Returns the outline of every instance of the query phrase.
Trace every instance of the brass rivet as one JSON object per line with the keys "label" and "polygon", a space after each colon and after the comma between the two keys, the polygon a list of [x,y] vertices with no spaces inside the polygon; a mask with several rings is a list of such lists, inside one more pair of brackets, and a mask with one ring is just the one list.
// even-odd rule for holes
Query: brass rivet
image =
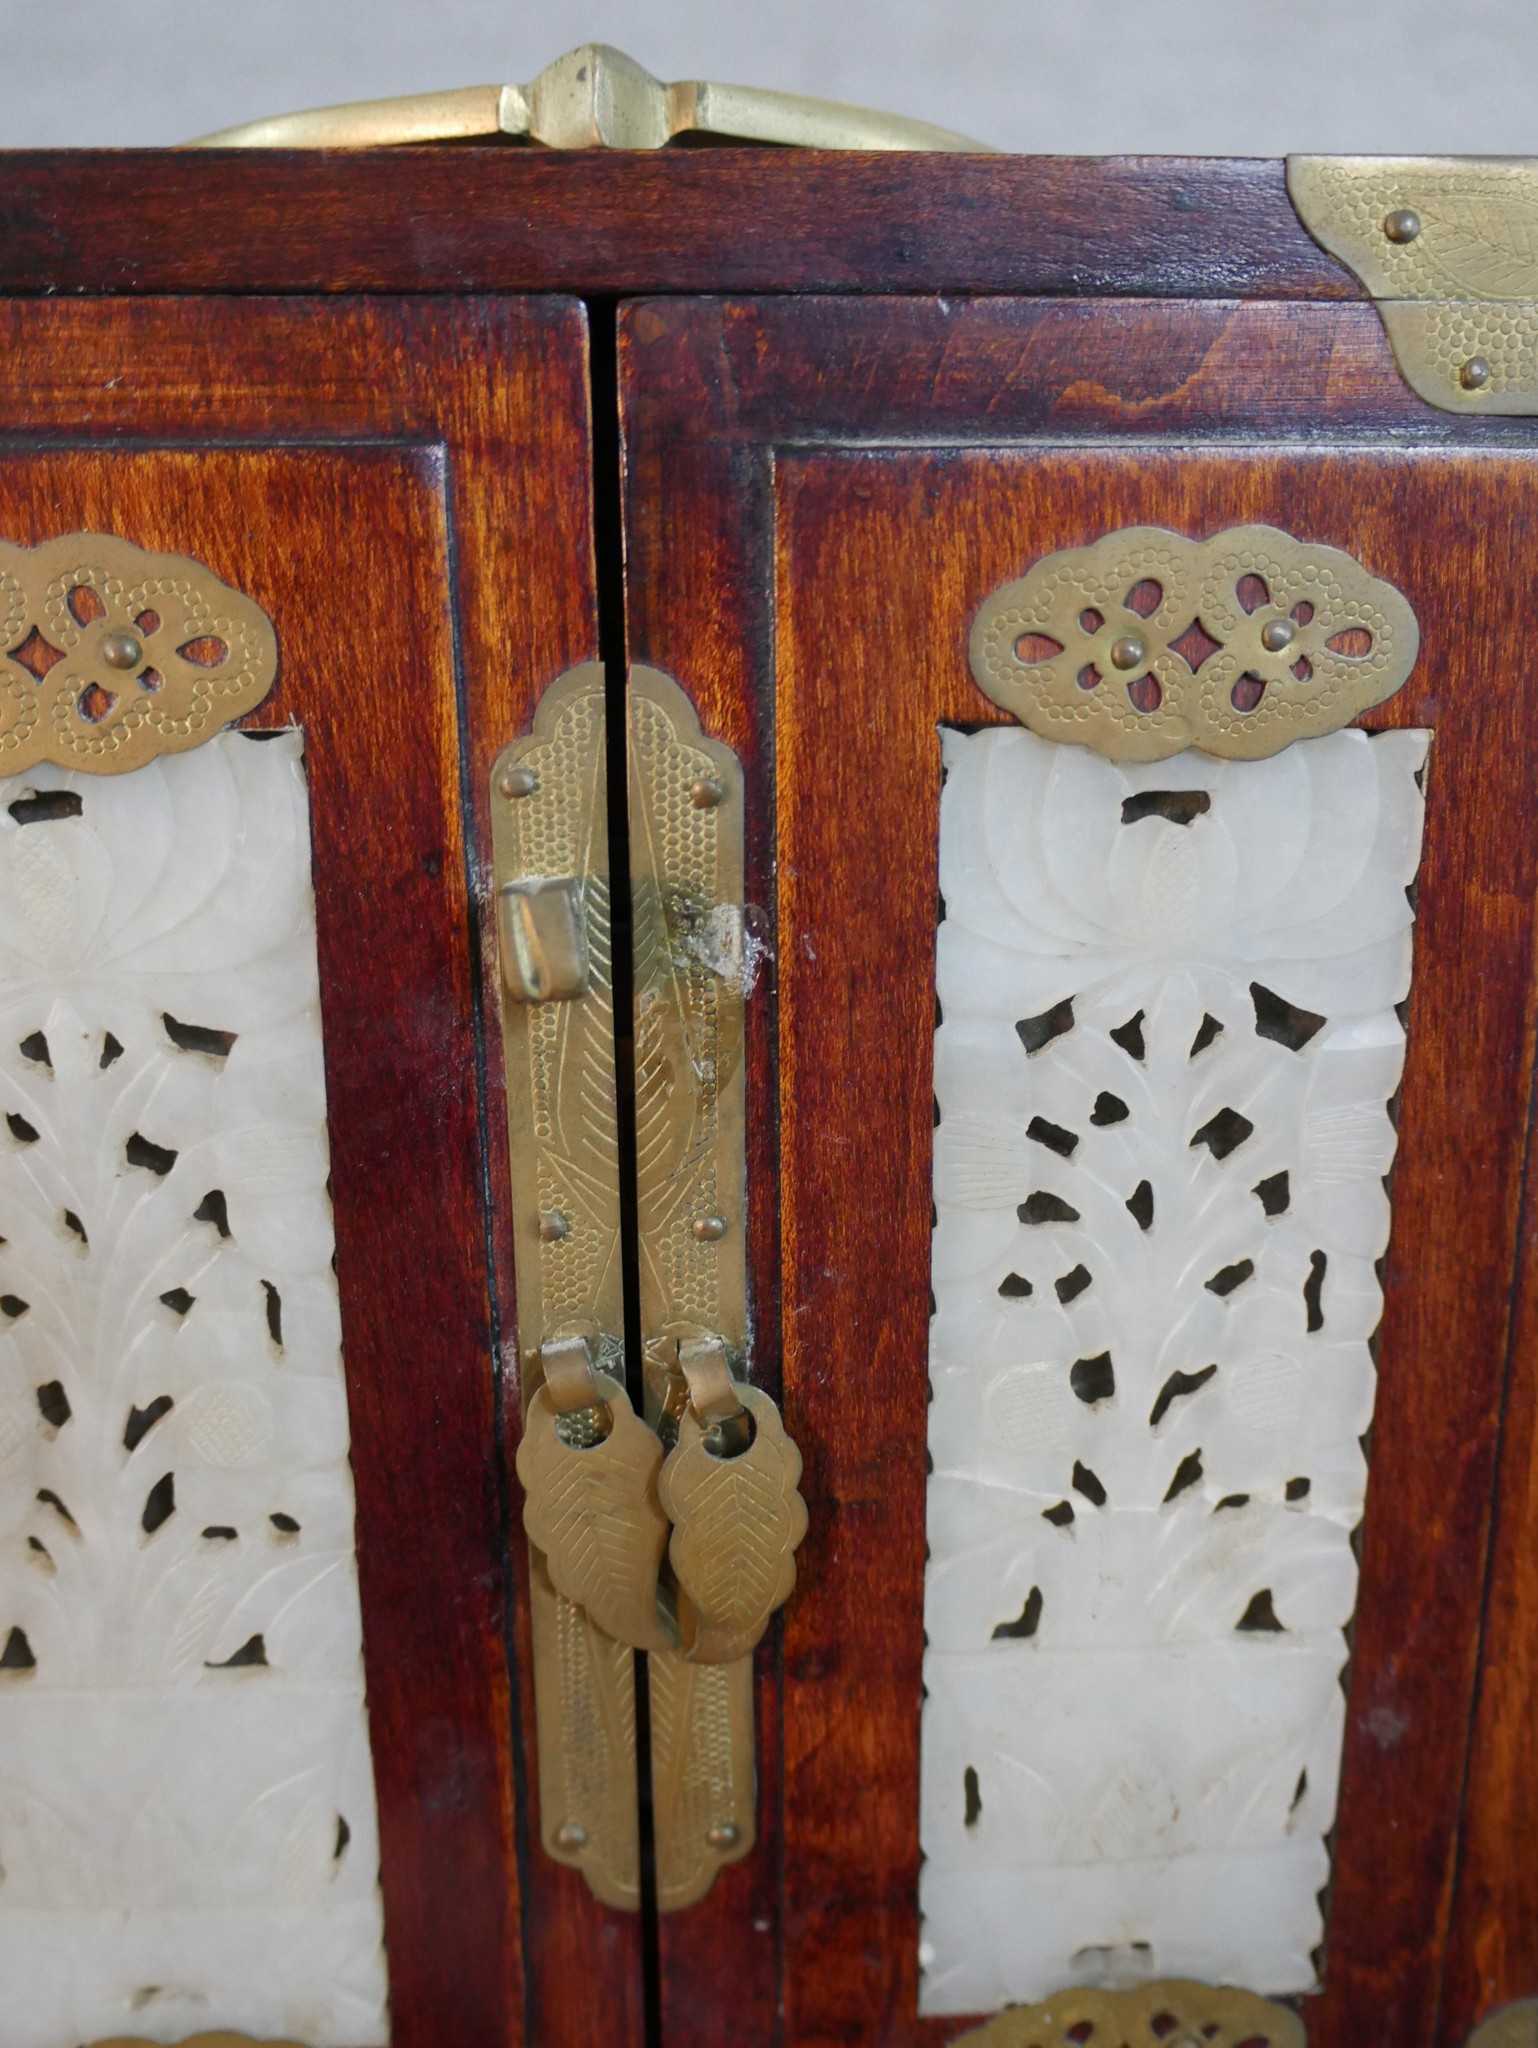
{"label": "brass rivet", "polygon": [[1418,213],[1408,207],[1390,211],[1383,223],[1383,231],[1388,240],[1397,244],[1407,244],[1413,242],[1422,232],[1422,223]]}
{"label": "brass rivet", "polygon": [[535,771],[525,766],[518,766],[506,770],[500,778],[498,786],[501,794],[510,800],[526,797],[536,793],[539,787],[539,777]]}
{"label": "brass rivet", "polygon": [[556,1830],[555,1841],[558,1847],[567,1851],[576,1851],[586,1846],[588,1839],[587,1829],[575,1822],[565,1822]]}
{"label": "brass rivet", "polygon": [[1146,659],[1148,651],[1146,642],[1140,635],[1127,634],[1114,641],[1110,650],[1110,658],[1115,667],[1122,670],[1129,670],[1136,667]]}
{"label": "brass rivet", "polygon": [[1291,621],[1284,619],[1273,619],[1263,627],[1260,636],[1263,647],[1270,652],[1280,652],[1289,646],[1296,637],[1296,628]]}
{"label": "brass rivet", "polygon": [[723,800],[725,792],[721,783],[712,778],[703,777],[696,780],[690,787],[690,799],[695,808],[710,809],[717,807]]}
{"label": "brass rivet", "polygon": [[701,1243],[711,1243],[719,1241],[726,1235],[728,1228],[726,1219],[718,1215],[707,1215],[695,1219],[691,1226],[692,1236]]}
{"label": "brass rivet", "polygon": [[726,1822],[712,1825],[708,1831],[706,1838],[708,1846],[717,1850],[726,1850],[737,1846],[741,1838],[740,1828],[734,1823]]}
{"label": "brass rivet", "polygon": [[541,1240],[547,1243],[559,1242],[569,1236],[572,1226],[569,1218],[560,1209],[550,1209],[539,1214],[538,1233]]}
{"label": "brass rivet", "polygon": [[125,631],[115,631],[104,636],[101,643],[101,654],[106,663],[116,669],[131,670],[139,666],[145,654],[141,641],[132,633]]}
{"label": "brass rivet", "polygon": [[1466,360],[1460,369],[1459,380],[1464,389],[1472,391],[1482,389],[1491,381],[1492,371],[1488,360],[1482,356],[1476,355]]}

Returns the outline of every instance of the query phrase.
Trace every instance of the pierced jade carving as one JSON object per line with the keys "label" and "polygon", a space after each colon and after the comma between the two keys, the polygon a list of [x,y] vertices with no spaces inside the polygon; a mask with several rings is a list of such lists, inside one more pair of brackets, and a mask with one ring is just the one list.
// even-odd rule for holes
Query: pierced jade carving
{"label": "pierced jade carving", "polygon": [[1403,1032],[1394,1006],[1407,994],[1427,734],[1339,732],[1242,765],[1186,753],[1157,765],[1123,766],[1017,729],[944,733],[937,1040],[928,1579],[921,1809],[924,2011],[974,2012],[1080,1985],[1175,1975],[1287,1994],[1313,1985],[1343,1727],[1342,1675],[1357,1575],[1349,1535],[1362,1514],[1380,1288]]}
{"label": "pierced jade carving", "polygon": [[375,1806],[366,1722],[327,1152],[308,812],[299,733],[256,742],[238,733],[108,781],[45,767],[0,783],[0,1814],[0,1965],[8,2039],[48,2048],[126,2034],[174,2040],[214,2026],[334,2048],[376,2048],[387,2032]]}

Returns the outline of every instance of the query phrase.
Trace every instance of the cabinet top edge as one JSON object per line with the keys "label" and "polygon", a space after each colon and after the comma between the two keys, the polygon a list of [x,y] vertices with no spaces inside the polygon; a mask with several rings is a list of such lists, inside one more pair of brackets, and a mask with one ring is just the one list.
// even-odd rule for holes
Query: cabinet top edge
{"label": "cabinet top edge", "polygon": [[569,292],[574,294],[844,292],[1351,298],[1365,295],[1352,274],[1308,235],[1289,200],[1284,162],[1270,159],[821,153],[726,147],[617,153],[469,145],[378,150],[3,150],[5,201],[0,210],[0,292],[6,295],[323,292]]}

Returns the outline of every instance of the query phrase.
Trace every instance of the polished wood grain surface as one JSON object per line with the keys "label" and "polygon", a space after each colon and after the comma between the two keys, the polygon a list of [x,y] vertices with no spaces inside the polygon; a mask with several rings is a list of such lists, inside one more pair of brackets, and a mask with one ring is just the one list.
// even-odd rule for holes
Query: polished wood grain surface
{"label": "polished wood grain surface", "polygon": [[[1538,471],[1527,458],[1161,455],[1143,450],[1135,467],[1113,456],[831,457],[784,459],[778,612],[781,1074],[787,1420],[815,1450],[821,1474],[802,1601],[787,1615],[786,1838],[802,1909],[788,1914],[791,2041],[845,2040],[856,2011],[885,2010],[872,2039],[895,2041],[913,2004],[918,1930],[913,1914],[922,1529],[938,721],[973,721],[979,709],[962,650],[976,605],[1020,564],[1121,525],[1153,523],[1196,534],[1255,519],[1344,545],[1408,595],[1422,625],[1423,657],[1409,685],[1374,721],[1436,728],[1384,1325],[1329,1924],[1328,1990],[1309,2017],[1314,2043],[1360,2041],[1369,2022],[1396,2044],[1431,2039],[1479,1635],[1479,1589],[1496,1443],[1529,1059],[1526,998],[1535,838],[1504,829],[1529,804],[1521,753],[1533,702],[1489,687],[1464,631],[1469,532],[1487,519],[1484,571],[1500,589],[1521,577],[1519,532],[1538,510]],[[888,1975],[815,1903],[865,1869]],[[839,1815],[852,1783],[860,1785],[858,1851]],[[840,708],[858,704],[831,756],[824,739]],[[849,1189],[880,1186],[878,1202],[850,1201]],[[864,597],[859,634],[837,634]],[[872,872],[890,878],[879,895],[859,885]],[[836,1678],[820,1652],[841,1645]]]}
{"label": "polished wood grain surface", "polygon": [[[762,1818],[784,1817],[778,1870],[759,1857],[663,1945],[667,2040],[706,2044],[725,2010],[752,2015],[754,2041],[939,2043],[956,2023],[915,2022],[918,1696],[938,720],[993,717],[965,669],[965,630],[980,598],[1040,553],[1143,518],[1198,532],[1254,517],[1345,546],[1406,591],[1421,618],[1425,652],[1409,687],[1373,720],[1437,728],[1385,1318],[1324,1994],[1305,2008],[1315,2048],[1461,2041],[1477,2009],[1536,1988],[1520,1932],[1480,1988],[1458,1990],[1460,1955],[1489,1911],[1513,1919],[1508,1858],[1487,1868],[1491,1900],[1454,1906],[1459,1814],[1479,1649],[1530,1077],[1534,807],[1521,761],[1538,708],[1520,674],[1499,686],[1475,621],[1529,601],[1521,538],[1538,479],[1518,434],[1453,428],[1405,392],[1371,310],[1352,307],[984,304],[950,308],[920,302],[636,306],[624,320],[632,654],[671,670],[749,763],[750,898],[774,911],[777,967],[751,1042],[752,1234],[760,1371],[782,1370],[787,1421],[805,1448],[812,1523],[800,1589],[786,1616],[782,1701],[762,1686],[761,1741],[784,1746]],[[1503,1773],[1482,1798],[1522,1818],[1533,1798]],[[1513,1379],[1538,1370],[1519,1325]],[[1444,1943],[1451,1953],[1447,2008],[1437,2020]],[[1463,1862],[1465,1895],[1479,1855],[1472,1831]]]}
{"label": "polished wood grain surface", "polygon": [[1461,2042],[1469,2024],[1503,2003],[1538,1993],[1538,1224],[1529,1158],[1524,1184],[1513,1326],[1506,1364],[1495,1538],[1487,1596],[1479,1689],[1465,1798],[1462,1848],[1452,1906],[1448,1962],[1443,1998],[1443,2039]]}
{"label": "polished wood grain surface", "polygon": [[621,2048],[641,2040],[638,1925],[597,1908],[580,1879],[540,1857],[534,1828],[522,1535],[497,1436],[516,1434],[516,1399],[503,1396],[498,1347],[513,1342],[506,1157],[498,1061],[485,1062],[480,1027],[494,998],[480,975],[490,898],[484,792],[489,764],[555,673],[595,651],[585,322],[578,306],[543,303],[1,304],[0,529],[14,541],[87,526],[194,555],[265,606],[280,635],[280,682],[255,723],[301,722],[307,737],[345,1361],[351,1404],[367,1683],[380,1807],[394,2042],[401,2048],[588,2043],[596,2026]]}
{"label": "polished wood grain surface", "polygon": [[607,294],[670,291],[1127,292],[1362,297],[1357,281],[1312,241],[1290,207],[1282,163],[1242,159],[861,155],[726,147],[650,152],[550,151],[494,145],[357,151],[57,151],[0,153],[0,292],[30,294],[203,292],[574,292]]}
{"label": "polished wood grain surface", "polygon": [[995,717],[964,672],[965,609],[1037,552],[1138,516],[1212,525],[1260,516],[1351,548],[1417,604],[1428,653],[1389,718],[1437,727],[1341,1819],[1325,1995],[1306,2008],[1314,2048],[1457,2048],[1480,2013],[1538,1990],[1538,1569],[1538,1231],[1524,1183],[1531,1074],[1534,807],[1522,772],[1535,712],[1513,621],[1531,605],[1520,539],[1534,517],[1529,423],[1449,420],[1406,391],[1373,308],[1297,224],[1277,164],[779,156],[731,149],[637,158],[476,149],[343,154],[11,153],[0,222],[0,506],[32,535],[88,523],[198,555],[273,612],[287,658],[266,722],[299,716],[311,735],[341,1278],[353,1409],[367,1656],[381,1799],[396,2042],[641,2043],[642,1927],[605,1910],[536,1850],[522,1532],[505,1462],[517,1437],[506,1153],[489,950],[485,768],[556,672],[596,651],[585,318],[575,304],[439,294],[769,292],[774,298],[632,302],[621,309],[630,649],[676,675],[749,768],[748,897],[772,918],[778,962],[749,1011],[750,1244],[757,1381],[784,1391],[814,1513],[798,1596],[758,1653],[761,1848],[660,1934],[664,2048],[950,2040],[960,2025],[913,2019],[930,1007],[918,1014],[932,947],[936,719]]}

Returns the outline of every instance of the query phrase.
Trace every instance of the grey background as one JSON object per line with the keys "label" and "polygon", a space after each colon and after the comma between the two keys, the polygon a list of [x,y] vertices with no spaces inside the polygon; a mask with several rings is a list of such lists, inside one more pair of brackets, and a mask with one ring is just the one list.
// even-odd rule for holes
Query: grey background
{"label": "grey background", "polygon": [[0,146],[164,144],[262,115],[339,100],[530,77],[564,50],[591,39],[615,43],[663,78],[713,77],[840,98],[926,118],[1019,151],[1283,154],[1290,150],[1538,154],[1538,0],[735,0],[319,0],[0,0]]}

